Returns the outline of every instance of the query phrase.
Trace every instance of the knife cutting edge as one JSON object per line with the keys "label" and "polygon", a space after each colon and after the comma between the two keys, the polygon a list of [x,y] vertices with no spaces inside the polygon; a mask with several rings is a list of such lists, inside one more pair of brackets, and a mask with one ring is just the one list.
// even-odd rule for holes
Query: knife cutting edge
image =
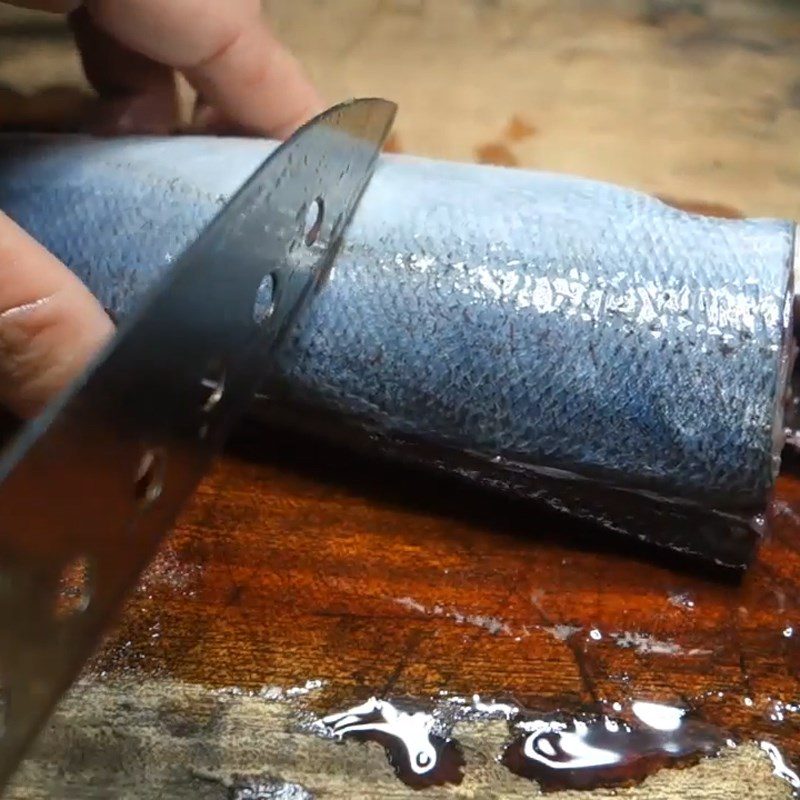
{"label": "knife cutting edge", "polygon": [[186,502],[258,388],[288,332],[329,272],[343,232],[371,176],[379,150],[391,126],[397,107],[382,99],[359,99],[335,106],[311,121],[270,155],[180,257],[79,380],[22,429],[0,457],[0,693],[0,789],[4,788],[63,693],[68,690]]}

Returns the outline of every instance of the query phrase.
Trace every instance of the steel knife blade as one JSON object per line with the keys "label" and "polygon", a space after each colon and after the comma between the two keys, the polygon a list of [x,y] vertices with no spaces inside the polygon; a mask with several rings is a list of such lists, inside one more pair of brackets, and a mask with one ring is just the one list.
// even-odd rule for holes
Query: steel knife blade
{"label": "steel knife blade", "polygon": [[5,786],[64,692],[69,689],[209,466],[265,376],[275,352],[331,268],[341,236],[367,184],[397,109],[382,99],[359,99],[340,104],[318,116],[276,149],[169,270],[81,377],[17,434],[0,458],[0,791]]}

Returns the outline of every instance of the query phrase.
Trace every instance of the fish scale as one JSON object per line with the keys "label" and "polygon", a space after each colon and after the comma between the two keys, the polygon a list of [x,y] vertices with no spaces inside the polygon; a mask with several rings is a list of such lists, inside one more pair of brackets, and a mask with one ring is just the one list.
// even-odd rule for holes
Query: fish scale
{"label": "fish scale", "polygon": [[[344,239],[329,281],[291,342],[259,408],[276,419],[399,460],[423,463],[563,510],[612,530],[731,565],[747,563],[757,539],[749,518],[765,511],[774,483],[789,342],[794,225],[791,221],[712,219],[683,212],[639,192],[571,176],[397,156],[383,156]],[[0,141],[0,206],[72,268],[108,308],[122,316],[276,142],[205,138],[87,140],[74,137],[6,137]]]}

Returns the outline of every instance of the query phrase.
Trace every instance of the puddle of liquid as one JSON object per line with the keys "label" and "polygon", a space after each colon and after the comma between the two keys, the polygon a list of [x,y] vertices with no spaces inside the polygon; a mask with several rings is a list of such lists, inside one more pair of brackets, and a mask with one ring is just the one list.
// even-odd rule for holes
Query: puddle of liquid
{"label": "puddle of liquid", "polygon": [[[670,563],[656,565],[603,549],[585,551],[544,537],[530,546],[516,531],[516,512],[508,511],[498,532],[494,515],[484,517],[466,494],[447,499],[442,520],[420,514],[421,528],[411,512],[369,508],[346,495],[355,523],[365,533],[356,549],[342,556],[340,529],[320,522],[314,497],[327,503],[333,490],[277,470],[265,480],[260,467],[237,462],[215,477],[182,528],[178,528],[140,584],[125,620],[95,662],[100,677],[126,675],[131,670],[218,686],[233,685],[271,700],[302,699],[311,688],[292,654],[299,647],[325,666],[326,689],[309,700],[314,716],[357,703],[350,686],[379,686],[422,630],[434,633],[395,684],[403,694],[428,698],[442,686],[459,695],[494,686],[541,710],[576,714],[595,698],[607,704],[590,707],[623,719],[631,729],[617,732],[625,758],[651,770],[677,761],[665,744],[630,707],[641,691],[666,702],[680,700],[741,741],[770,743],[782,757],[775,774],[794,786],[800,758],[798,695],[800,594],[797,590],[800,482],[785,480],[773,509],[772,533],[761,544],[758,559],[739,581],[711,579],[705,570],[684,569]],[[423,785],[439,765],[411,764],[408,748],[396,734],[397,717],[369,731],[379,714],[358,731],[339,721],[339,735],[381,742],[402,773]],[[309,525],[323,544],[311,550],[288,534],[265,552],[262,531],[275,529],[264,502],[249,499],[254,487],[274,483],[294,501],[286,504],[286,531]],[[334,634],[351,648],[346,659],[328,662],[324,648]],[[288,620],[265,645],[262,627],[266,619]],[[373,555],[387,540],[395,561],[391,571]],[[609,780],[610,763],[581,771],[601,782]],[[451,509],[462,505],[470,511],[470,527],[462,529]],[[433,725],[430,731],[441,750],[451,728]],[[510,710],[488,705],[481,713],[509,718]],[[457,658],[470,647],[468,669],[460,669]],[[580,715],[559,717],[559,722],[588,721]],[[332,473],[341,467],[339,457],[329,459]],[[534,732],[514,728],[522,742]],[[553,667],[520,670],[519,663]],[[355,575],[349,567],[357,561],[366,563]],[[276,680],[294,687],[286,690],[272,688]],[[275,590],[287,580],[293,594]],[[317,577],[326,572],[333,577],[321,585]],[[527,712],[519,721],[542,719]],[[225,530],[223,538],[209,535],[211,530]]]}
{"label": "puddle of liquid", "polygon": [[800,791],[800,775],[794,770],[788,766],[780,750],[773,744],[769,742],[763,741],[758,743],[762,751],[766,753],[773,765],[773,774],[788,783],[795,791],[795,797]]}
{"label": "puddle of liquid", "polygon": [[320,733],[341,741],[348,739],[378,743],[385,749],[389,761],[399,778],[413,788],[424,788],[429,786],[462,783],[465,760],[459,744],[444,732],[436,730],[436,720],[433,714],[423,711],[405,712],[389,701],[373,698],[344,712],[330,715],[319,721],[315,726]]}
{"label": "puddle of liquid", "polygon": [[477,694],[469,700],[458,696],[445,697],[430,711],[400,709],[394,702],[374,698],[343,712],[329,715],[311,725],[316,733],[335,740],[353,739],[380,743],[399,777],[407,784],[416,788],[461,782],[465,760],[459,743],[449,735],[455,722],[506,719],[510,730],[510,741],[497,760],[514,773],[537,782],[543,791],[613,788],[637,784],[662,768],[692,765],[704,757],[714,756],[735,743],[721,730],[678,707],[650,702],[633,702],[627,709],[631,721],[600,714],[569,715],[561,713],[538,715],[511,702],[484,701]]}
{"label": "puddle of liquid", "polygon": [[632,709],[637,725],[603,715],[566,716],[556,715],[520,719],[514,726],[518,735],[507,747],[500,760],[510,770],[516,774],[536,781],[543,791],[607,788],[635,785],[661,768],[693,764],[702,757],[717,755],[727,744],[727,738],[715,727],[687,716],[682,709],[650,703],[634,703]]}

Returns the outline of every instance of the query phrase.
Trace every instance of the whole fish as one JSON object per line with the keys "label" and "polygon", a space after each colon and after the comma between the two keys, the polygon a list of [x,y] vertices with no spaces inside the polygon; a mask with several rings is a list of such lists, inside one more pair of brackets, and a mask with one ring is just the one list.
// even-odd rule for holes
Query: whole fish
{"label": "whole fish", "polygon": [[[783,220],[721,220],[685,213],[643,194],[607,184],[556,174],[384,155],[345,235],[332,275],[283,353],[260,408],[284,421],[394,458],[418,462],[543,503],[593,523],[598,536],[608,529],[727,565],[744,566],[751,560],[780,464],[794,346],[792,334],[794,223]],[[203,137],[96,139],[64,136],[0,137],[0,207],[77,273],[110,311],[121,318],[278,143],[274,141]]]}

